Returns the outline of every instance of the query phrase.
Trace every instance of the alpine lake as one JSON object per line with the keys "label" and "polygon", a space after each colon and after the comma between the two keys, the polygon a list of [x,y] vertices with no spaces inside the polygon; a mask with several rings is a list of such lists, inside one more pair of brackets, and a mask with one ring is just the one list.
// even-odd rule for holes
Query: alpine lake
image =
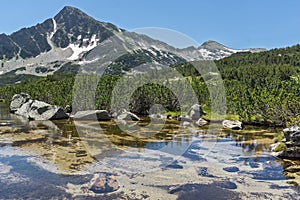
{"label": "alpine lake", "polygon": [[193,126],[183,127],[175,118],[150,124],[149,118],[144,118],[136,124],[127,124],[126,128],[113,120],[107,121],[74,121],[70,119],[55,121],[29,121],[21,117],[9,113],[9,106],[4,103],[0,103],[0,199],[190,199],[299,199],[300,185],[299,161],[279,159],[270,154],[269,148],[273,141],[274,134],[282,129],[246,126],[242,131],[224,130],[218,122],[202,127]]}

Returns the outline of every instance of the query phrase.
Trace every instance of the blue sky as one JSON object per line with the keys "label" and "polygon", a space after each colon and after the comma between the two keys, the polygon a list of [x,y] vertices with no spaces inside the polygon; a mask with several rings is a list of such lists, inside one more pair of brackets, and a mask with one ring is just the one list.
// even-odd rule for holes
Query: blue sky
{"label": "blue sky", "polygon": [[129,30],[146,27],[158,27],[170,29],[180,32],[194,39],[200,44],[207,40],[215,40],[230,47],[240,49],[240,48],[259,47],[272,48],[289,46],[295,44],[300,43],[300,0],[224,0],[187,0],[183,1],[177,0],[72,0],[4,0],[1,1],[0,24],[0,33],[11,33],[23,27],[28,27],[52,17],[56,14],[66,5],[77,7],[98,20],[110,22],[122,28]]}

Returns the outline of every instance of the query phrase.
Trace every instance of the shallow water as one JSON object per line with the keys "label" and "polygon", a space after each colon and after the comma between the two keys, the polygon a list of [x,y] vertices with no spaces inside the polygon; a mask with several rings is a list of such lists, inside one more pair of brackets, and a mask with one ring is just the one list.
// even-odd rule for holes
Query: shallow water
{"label": "shallow water", "polygon": [[[268,150],[275,132],[280,130],[247,127],[242,131],[232,131],[224,130],[217,124],[202,128],[192,127],[183,128],[176,120],[159,121],[149,128],[149,120],[145,119],[138,123],[138,128],[132,124],[122,125],[113,121],[99,122],[63,120],[57,121],[29,121],[8,113],[8,105],[0,104],[0,157],[0,199],[25,198],[43,199],[60,198],[92,199],[94,198],[107,199],[238,199],[242,198],[275,199],[298,199],[299,189],[295,185],[295,179],[285,173],[285,167],[289,161],[283,161],[272,156]],[[117,191],[103,194],[96,194],[90,190],[94,174],[105,173],[114,174],[120,187]]]}

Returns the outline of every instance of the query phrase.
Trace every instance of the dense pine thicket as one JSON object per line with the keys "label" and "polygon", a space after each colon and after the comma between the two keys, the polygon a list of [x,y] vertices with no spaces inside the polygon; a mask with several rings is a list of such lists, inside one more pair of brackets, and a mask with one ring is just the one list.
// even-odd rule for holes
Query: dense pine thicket
{"label": "dense pine thicket", "polygon": [[[5,86],[0,88],[0,98],[10,99],[14,93],[27,92],[35,98],[54,104],[63,106],[72,104],[72,95],[75,84],[75,97],[82,105],[78,106],[77,109],[105,109],[112,110],[111,106],[112,94],[115,99],[117,93],[123,102],[129,101],[129,108],[134,112],[141,114],[147,114],[150,108],[154,104],[162,104],[167,111],[178,111],[189,104],[194,103],[194,100],[191,95],[190,89],[187,85],[192,87],[200,103],[209,109],[211,102],[211,98],[222,100],[216,91],[213,95],[208,91],[218,89],[213,87],[221,83],[216,74],[210,71],[209,66],[202,65],[208,69],[201,69],[201,75],[191,62],[172,66],[173,71],[163,69],[159,70],[154,69],[145,75],[137,75],[134,80],[130,77],[126,79],[119,75],[106,75],[101,77],[81,76],[75,80],[75,74],[66,72],[53,75],[38,79],[27,79],[19,84]],[[238,53],[224,59],[214,62],[221,74],[226,91],[227,107],[220,107],[219,110],[225,110],[229,113],[239,115],[242,120],[247,121],[256,121],[261,123],[276,124],[283,124],[300,116],[300,44],[289,48],[278,49],[257,53]],[[147,83],[142,86],[140,85],[145,79],[156,80],[151,83]],[[130,94],[123,93],[130,88],[136,88],[134,92]],[[94,94],[95,96],[95,102],[89,100]],[[186,105],[179,105],[184,98]],[[181,77],[175,77],[177,72],[181,73]],[[89,87],[95,87],[93,92]],[[122,80],[122,87],[120,87],[120,80]]]}

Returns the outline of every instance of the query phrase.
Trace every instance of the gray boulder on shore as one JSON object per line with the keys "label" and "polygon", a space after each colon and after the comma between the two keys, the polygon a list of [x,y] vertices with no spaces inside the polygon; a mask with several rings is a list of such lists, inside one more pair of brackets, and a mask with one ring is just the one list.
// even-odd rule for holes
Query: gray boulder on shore
{"label": "gray boulder on shore", "polygon": [[40,101],[31,99],[31,96],[25,93],[21,93],[19,94],[15,94],[11,100],[10,109],[11,112],[24,117],[31,120],[51,120],[64,119],[69,117],[61,107],[55,105],[51,105],[47,103]]}

